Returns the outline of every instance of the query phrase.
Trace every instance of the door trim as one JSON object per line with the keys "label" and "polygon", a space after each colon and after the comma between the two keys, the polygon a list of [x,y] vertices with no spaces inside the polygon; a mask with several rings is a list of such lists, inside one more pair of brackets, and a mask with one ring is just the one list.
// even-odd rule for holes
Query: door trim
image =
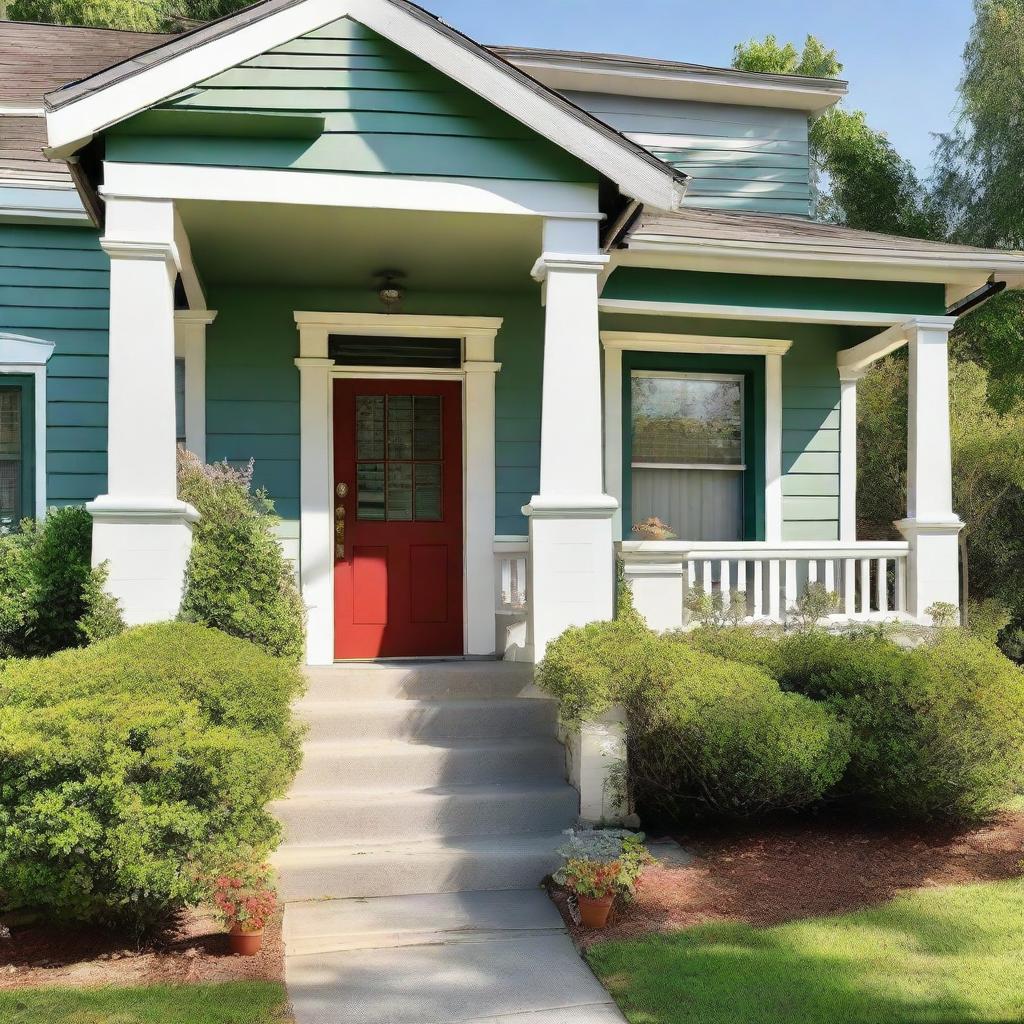
{"label": "door trim", "polygon": [[[295,311],[300,353],[295,362],[300,376],[300,585],[307,612],[307,665],[326,665],[334,662],[333,551],[333,380],[339,378],[456,380],[462,382],[463,448],[463,621],[464,655],[489,655],[495,652],[495,576],[493,548],[495,513],[495,378],[502,365],[494,361],[494,340],[503,320],[499,318],[428,316],[393,314],[337,313]],[[330,333],[385,337],[461,338],[463,343],[460,369],[355,367],[337,368],[326,355]]]}

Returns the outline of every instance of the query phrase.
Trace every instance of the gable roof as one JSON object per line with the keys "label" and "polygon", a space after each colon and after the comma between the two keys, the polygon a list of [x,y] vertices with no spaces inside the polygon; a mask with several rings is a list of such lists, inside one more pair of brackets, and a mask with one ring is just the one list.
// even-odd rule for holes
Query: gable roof
{"label": "gable roof", "polygon": [[99,131],[266,50],[347,15],[420,58],[615,182],[623,193],[666,211],[679,208],[689,178],[545,85],[408,0],[265,0],[259,3],[165,42],[46,96],[49,143],[54,155],[67,157]]}

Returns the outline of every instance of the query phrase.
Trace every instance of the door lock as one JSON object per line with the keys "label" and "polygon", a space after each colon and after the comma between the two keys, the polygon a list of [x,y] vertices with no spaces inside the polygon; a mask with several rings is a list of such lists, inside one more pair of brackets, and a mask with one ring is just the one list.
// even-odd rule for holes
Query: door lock
{"label": "door lock", "polygon": [[349,491],[346,483],[338,483],[335,490],[339,500],[335,507],[335,556],[337,560],[345,560],[345,524],[346,510],[342,501]]}

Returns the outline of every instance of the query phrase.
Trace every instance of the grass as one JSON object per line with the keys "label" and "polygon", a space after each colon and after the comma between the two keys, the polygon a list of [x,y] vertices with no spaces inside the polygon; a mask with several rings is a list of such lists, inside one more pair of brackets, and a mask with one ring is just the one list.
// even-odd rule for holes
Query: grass
{"label": "grass", "polygon": [[918,890],[886,904],[844,916],[804,920],[764,929],[737,924],[705,925],[662,936],[597,944],[588,954],[591,965],[618,1002],[630,1024],[916,1024],[1010,1023],[1024,1018],[1024,880]]}
{"label": "grass", "polygon": [[81,989],[57,987],[0,992],[0,1020],[7,1024],[156,1024],[282,1024],[291,1019],[287,1014],[284,988],[281,984],[265,982],[234,983]]}

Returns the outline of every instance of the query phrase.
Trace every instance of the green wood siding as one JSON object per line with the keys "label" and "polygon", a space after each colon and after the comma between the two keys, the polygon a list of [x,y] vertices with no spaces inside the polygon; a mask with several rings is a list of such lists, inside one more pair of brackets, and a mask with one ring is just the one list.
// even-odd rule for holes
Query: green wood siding
{"label": "green wood siding", "polygon": [[100,249],[96,232],[90,229],[0,224],[0,329],[53,342],[56,346],[47,366],[47,501],[54,506],[89,501],[106,490],[108,306],[109,259]]}
{"label": "green wood siding", "polygon": [[807,115],[799,111],[667,99],[570,92],[570,99],[650,150],[654,155],[693,176],[687,188],[687,206],[809,216],[811,195],[809,169]]}
{"label": "green wood siding", "polygon": [[[255,459],[255,485],[265,487],[285,521],[299,518],[299,377],[293,362],[298,350],[298,336],[293,317],[294,309],[377,313],[380,307],[367,292],[312,288],[250,288],[242,286],[212,286],[208,301],[219,313],[207,336],[207,456],[211,461],[225,458],[238,466]],[[504,324],[496,339],[496,359],[503,364],[496,380],[496,534],[523,535],[527,526],[520,509],[539,488],[540,410],[543,331],[543,310],[535,294],[432,293],[427,295],[409,295],[403,305],[403,313],[504,317]]]}
{"label": "green wood siding", "polygon": [[[118,161],[191,164],[303,170],[595,183],[596,172],[418,59],[350,18],[344,18],[215,76],[162,105],[160,109],[137,116],[108,132],[107,159]],[[322,120],[323,129],[309,138],[310,114]],[[270,115],[291,115],[298,123],[290,129],[286,117]],[[247,128],[243,113],[255,124]],[[228,119],[217,124],[217,113]]]}
{"label": "green wood siding", "polygon": [[942,284],[766,276],[621,267],[611,276],[601,296],[607,298],[766,307],[776,309],[833,310],[942,315],[945,311],[945,292]]}

